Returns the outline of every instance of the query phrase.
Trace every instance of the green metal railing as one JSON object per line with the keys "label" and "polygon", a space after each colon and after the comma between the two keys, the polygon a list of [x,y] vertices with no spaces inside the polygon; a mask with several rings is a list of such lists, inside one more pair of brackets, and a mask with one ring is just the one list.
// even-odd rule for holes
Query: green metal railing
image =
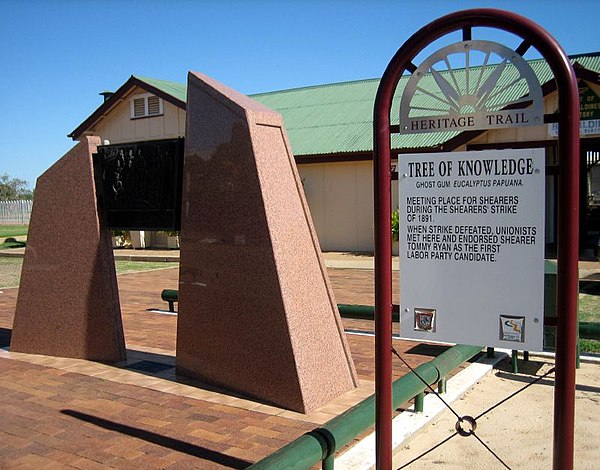
{"label": "green metal railing", "polygon": [[600,340],[600,323],[588,322],[579,322],[579,338],[585,339],[589,339]]}
{"label": "green metal railing", "polygon": [[[339,312],[341,317],[346,318],[369,320],[374,320],[374,306],[341,304],[337,304]],[[392,321],[399,322],[399,312],[392,312]]]}
{"label": "green metal railing", "polygon": [[[307,469],[320,462],[325,470],[333,470],[333,462],[336,452],[374,425],[375,417],[375,394],[366,399],[347,411],[326,423],[321,427],[305,434],[250,467],[255,470],[274,470],[283,468],[293,470]],[[426,387],[421,379],[431,385],[442,382],[451,371],[477,354],[482,350],[482,346],[456,345],[429,362],[419,366],[414,370],[393,382],[393,407],[396,408],[424,391]]]}

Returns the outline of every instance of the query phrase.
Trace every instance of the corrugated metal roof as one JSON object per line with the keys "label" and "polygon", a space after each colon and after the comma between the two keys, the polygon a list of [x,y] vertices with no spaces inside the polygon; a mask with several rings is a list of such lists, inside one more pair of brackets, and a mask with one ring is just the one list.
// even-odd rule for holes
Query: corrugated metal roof
{"label": "corrugated metal roof", "polygon": [[187,100],[187,85],[169,81],[138,76],[134,75],[133,77],[150,85],[161,90],[166,93],[173,96],[179,100],[186,102]]}
{"label": "corrugated metal roof", "polygon": [[373,103],[379,80],[363,80],[354,82],[349,82],[250,95],[254,99],[282,114],[294,155],[312,155],[363,151],[372,147],[372,123]]}
{"label": "corrugated metal roof", "polygon": [[[297,156],[369,152],[373,150],[372,132],[373,105],[380,79],[371,79],[314,86],[249,95],[252,98],[282,114],[293,152]],[[392,136],[392,147],[398,149],[435,147],[458,135],[459,132],[432,133]],[[141,77],[137,78],[183,101],[186,101],[186,86],[178,83]],[[542,85],[552,79],[552,73],[544,59],[527,61]],[[600,53],[572,56],[572,62],[577,63],[589,70],[600,72]],[[528,89],[524,86],[512,87],[497,95],[494,100],[500,103],[520,98]],[[397,88],[392,108],[392,123],[398,123],[400,98],[410,76],[403,76]],[[435,106],[436,99],[422,93],[415,93],[418,106],[427,107]],[[516,75],[513,67],[509,65],[498,84],[499,88],[509,83]],[[441,95],[431,76],[423,76],[422,83],[427,89],[436,90]],[[454,77],[460,87],[465,85],[464,69],[454,70]]]}

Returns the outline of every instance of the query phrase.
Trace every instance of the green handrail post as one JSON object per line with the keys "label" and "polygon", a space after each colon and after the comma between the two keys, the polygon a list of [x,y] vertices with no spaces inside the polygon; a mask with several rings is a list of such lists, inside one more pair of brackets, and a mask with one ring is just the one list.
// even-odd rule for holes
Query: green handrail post
{"label": "green handrail post", "polygon": [[512,350],[512,355],[511,353],[512,361],[512,373],[517,374],[518,372],[518,350]]}
{"label": "green handrail post", "polygon": [[335,462],[334,464],[335,458],[335,454],[326,457],[322,462],[322,470],[334,470]]}
{"label": "green handrail post", "polygon": [[424,412],[424,402],[425,396],[424,392],[420,392],[415,396],[414,401],[414,408],[415,412],[420,413]]}
{"label": "green handrail post", "polygon": [[447,391],[447,381],[446,377],[444,377],[438,381],[438,383],[437,390],[439,394],[445,394]]}
{"label": "green handrail post", "polygon": [[178,290],[172,289],[164,289],[161,293],[161,299],[164,301],[168,302],[169,307],[169,311],[174,313],[175,311],[174,306],[174,302],[178,302]]}

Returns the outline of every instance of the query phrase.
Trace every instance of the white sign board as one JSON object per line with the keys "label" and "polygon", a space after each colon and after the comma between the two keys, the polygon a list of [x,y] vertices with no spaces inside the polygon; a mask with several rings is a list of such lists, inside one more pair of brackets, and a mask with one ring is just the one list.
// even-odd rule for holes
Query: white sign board
{"label": "white sign board", "polygon": [[401,155],[398,160],[400,235],[400,333],[402,337],[524,350],[541,351],[543,346],[544,280],[544,237],[545,161],[543,149],[439,153]]}

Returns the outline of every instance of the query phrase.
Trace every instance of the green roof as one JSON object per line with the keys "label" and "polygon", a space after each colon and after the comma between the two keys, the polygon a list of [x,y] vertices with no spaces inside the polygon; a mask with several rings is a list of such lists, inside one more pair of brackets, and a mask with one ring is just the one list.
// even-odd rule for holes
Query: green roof
{"label": "green roof", "polygon": [[138,76],[134,76],[135,78],[148,84],[172,96],[181,101],[186,102],[187,100],[187,85],[169,81]]}
{"label": "green roof", "polygon": [[[280,113],[283,117],[294,155],[298,156],[357,153],[371,152],[373,148],[372,131],[373,105],[380,79],[371,79],[348,82],[321,85],[249,95],[250,97]],[[392,147],[398,149],[424,148],[437,146],[458,135],[459,131],[404,135],[392,135]],[[178,83],[141,77],[136,78],[182,101],[186,100],[186,86]],[[572,62],[594,72],[600,72],[600,53],[572,56]],[[552,72],[544,59],[528,60],[541,85],[552,79]],[[409,78],[406,74],[401,79],[397,88],[392,110],[392,123],[398,123],[400,97]],[[497,100],[508,101],[517,99],[527,91],[523,88],[510,87],[498,95]],[[422,93],[416,93],[415,97],[423,107],[431,106],[436,99]],[[511,81],[511,71],[502,75],[498,88]],[[427,88],[427,84],[431,83],[431,90],[437,89],[433,84],[433,79],[430,75],[423,78],[423,86]],[[465,82],[460,70],[455,70],[455,77],[459,85]]]}
{"label": "green roof", "polygon": [[282,114],[294,155],[314,155],[353,152],[372,149],[372,126],[373,104],[379,80],[362,80],[358,81],[309,87],[252,95],[250,97]]}

